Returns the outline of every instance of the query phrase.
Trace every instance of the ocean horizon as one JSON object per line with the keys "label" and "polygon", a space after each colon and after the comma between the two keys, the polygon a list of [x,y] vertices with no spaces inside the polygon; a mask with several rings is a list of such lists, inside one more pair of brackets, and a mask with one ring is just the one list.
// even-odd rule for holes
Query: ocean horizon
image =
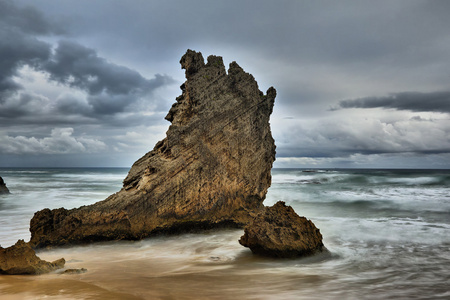
{"label": "ocean horizon", "polygon": [[[38,276],[0,276],[0,299],[105,299],[312,299],[449,299],[450,263],[450,169],[407,169],[273,168],[272,181],[264,204],[270,206],[280,200],[294,208],[298,214],[312,220],[322,233],[324,245],[332,254],[304,258],[279,260],[252,255],[250,250],[241,246],[237,241],[244,231],[240,229],[224,229],[178,235],[150,237],[139,241],[115,241],[37,250],[40,258],[50,261],[63,257],[67,260],[66,268],[87,268],[86,274],[62,275],[57,272]],[[34,213],[44,208],[73,208],[97,202],[120,190],[129,168],[91,168],[0,168],[0,174],[12,194],[0,195],[0,245],[7,248],[19,239],[30,240],[29,223]]]}

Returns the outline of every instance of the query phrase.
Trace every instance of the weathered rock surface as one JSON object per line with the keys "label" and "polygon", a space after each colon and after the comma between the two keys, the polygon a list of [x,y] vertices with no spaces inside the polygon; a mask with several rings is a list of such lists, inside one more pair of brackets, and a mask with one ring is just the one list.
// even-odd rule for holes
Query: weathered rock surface
{"label": "weathered rock surface", "polygon": [[49,262],[42,260],[36,256],[35,252],[27,242],[26,244],[23,240],[19,240],[15,245],[5,248],[0,247],[0,274],[13,275],[33,275],[47,273],[64,267],[65,261],[63,258],[53,262]]}
{"label": "weathered rock surface", "polygon": [[154,149],[135,162],[124,181],[123,187],[119,192],[96,204],[69,210],[63,208],[51,210],[45,209],[36,213],[30,223],[31,244],[36,247],[117,239],[138,239],[162,232],[170,233],[194,229],[228,226],[242,226],[252,219],[251,214],[262,210],[266,193],[271,183],[271,169],[275,156],[275,145],[270,131],[269,118],[273,108],[276,91],[271,86],[265,96],[259,89],[254,77],[247,73],[235,62],[231,63],[227,74],[221,57],[209,56],[206,65],[201,53],[188,50],[180,62],[188,80],[181,86],[182,95],[178,97],[166,117],[171,123],[165,139],[157,143]]}
{"label": "weathered rock surface", "polygon": [[7,188],[5,183],[2,177],[0,177],[0,194],[9,194],[10,192],[8,188]]}
{"label": "weathered rock surface", "polygon": [[322,236],[320,232],[311,221],[297,215],[291,206],[286,206],[284,202],[280,201],[271,207],[268,207],[262,212],[248,225],[244,228],[244,235],[240,238],[239,243],[244,246],[250,248],[253,253],[266,256],[289,258],[310,255],[324,250],[324,246],[322,242]]}

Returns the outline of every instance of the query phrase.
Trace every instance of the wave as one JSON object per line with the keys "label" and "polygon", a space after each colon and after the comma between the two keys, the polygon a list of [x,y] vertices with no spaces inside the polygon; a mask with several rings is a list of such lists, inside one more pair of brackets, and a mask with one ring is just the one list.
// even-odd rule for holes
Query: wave
{"label": "wave", "polygon": [[302,170],[285,170],[273,170],[272,175],[273,183],[282,184],[343,184],[355,186],[364,185],[369,185],[424,186],[446,186],[450,185],[450,171],[442,171],[414,170],[410,172],[403,171],[399,172],[391,171],[369,170],[350,171]]}
{"label": "wave", "polygon": [[314,223],[319,227],[325,239],[324,243],[328,242],[332,244],[334,239],[339,239],[341,244],[346,241],[354,243],[360,241],[367,243],[375,241],[379,244],[386,243],[403,245],[407,243],[437,244],[441,245],[443,241],[447,241],[448,232],[450,229],[450,224],[442,222],[431,222],[421,217],[403,217],[398,216],[394,217],[365,218],[353,217],[326,217],[314,219]]}

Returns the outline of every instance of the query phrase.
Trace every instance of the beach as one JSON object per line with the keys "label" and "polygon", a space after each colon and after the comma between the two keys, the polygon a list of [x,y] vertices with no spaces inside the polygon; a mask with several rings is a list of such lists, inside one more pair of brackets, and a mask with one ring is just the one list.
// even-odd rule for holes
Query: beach
{"label": "beach", "polygon": [[[264,205],[271,205],[280,200],[293,207],[298,214],[312,220],[321,231],[325,245],[330,253],[299,259],[275,259],[256,256],[237,242],[243,231],[239,229],[222,229],[171,236],[157,236],[138,241],[117,241],[37,250],[37,256],[49,261],[64,257],[66,261],[65,269],[87,268],[87,272],[79,274],[60,274],[63,270],[39,276],[0,276],[0,299],[290,299],[447,299],[450,295],[447,283],[450,279],[450,241],[448,234],[450,227],[450,170],[331,170],[273,169],[271,185]],[[29,240],[28,224],[34,212],[43,208],[76,207],[102,200],[119,189],[128,169],[2,169],[1,174],[12,194],[0,197],[1,246],[7,247],[19,239]]]}

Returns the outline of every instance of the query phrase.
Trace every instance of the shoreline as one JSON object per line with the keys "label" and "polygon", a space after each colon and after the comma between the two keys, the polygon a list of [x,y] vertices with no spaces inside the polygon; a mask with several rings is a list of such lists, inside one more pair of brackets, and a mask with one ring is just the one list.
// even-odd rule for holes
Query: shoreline
{"label": "shoreline", "polygon": [[[39,276],[6,276],[0,287],[0,300],[3,295],[27,298],[49,296],[59,299],[77,299],[81,298],[98,299],[188,299],[247,299],[247,295],[259,295],[258,299],[264,299],[268,294],[274,297],[280,292],[274,289],[292,275],[302,280],[312,280],[318,276],[305,274],[299,269],[293,273],[289,269],[294,265],[302,264],[310,267],[334,258],[317,256],[308,258],[280,260],[255,256],[249,250],[238,245],[237,240],[243,231],[234,229],[222,229],[199,233],[191,233],[174,236],[159,237],[137,241],[122,241],[102,242],[89,245],[60,247],[40,250],[36,253],[42,259],[49,260],[63,256],[67,259],[66,268],[86,268],[88,272],[81,274],[61,274],[57,271]],[[269,270],[276,278],[261,274],[261,270]]]}

